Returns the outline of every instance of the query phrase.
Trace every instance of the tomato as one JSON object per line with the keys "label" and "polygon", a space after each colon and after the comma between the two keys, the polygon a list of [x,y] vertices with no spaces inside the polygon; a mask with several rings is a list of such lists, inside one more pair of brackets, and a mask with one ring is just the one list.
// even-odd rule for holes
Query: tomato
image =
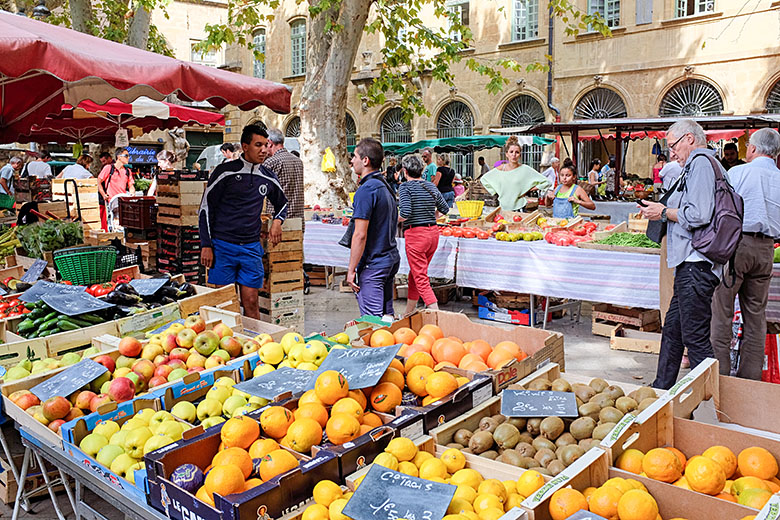
{"label": "tomato", "polygon": [[4,311],[10,306],[9,303],[4,301],[5,302],[0,303],[0,311]]}
{"label": "tomato", "polygon": [[523,218],[519,215],[515,215],[514,217],[513,215],[513,221],[516,222],[521,222]]}
{"label": "tomato", "polygon": [[490,234],[486,231],[481,230],[477,232],[477,238],[481,240],[487,240],[490,236]]}
{"label": "tomato", "polygon": [[16,311],[12,311],[7,314],[7,317],[11,317],[20,316],[21,314],[20,312]]}
{"label": "tomato", "polygon": [[442,236],[449,237],[453,235],[453,233],[452,228],[448,227],[446,227],[442,229],[441,234]]}
{"label": "tomato", "polygon": [[463,235],[463,230],[459,228],[453,228],[452,230],[452,234],[451,236],[458,238],[462,237]]}
{"label": "tomato", "polygon": [[21,314],[28,314],[32,312],[31,310],[26,308],[27,307],[23,307],[21,312],[23,313]]}
{"label": "tomato", "polygon": [[585,236],[586,234],[586,229],[582,228],[580,228],[572,231],[573,234],[577,236]]}
{"label": "tomato", "polygon": [[13,298],[15,299],[10,300],[9,305],[12,306],[16,306],[20,304],[20,302],[17,298]]}
{"label": "tomato", "polygon": [[119,284],[124,283],[130,283],[131,279],[133,278],[128,275],[119,275],[115,281],[115,283]]}
{"label": "tomato", "polygon": [[572,238],[565,236],[564,236],[557,238],[556,245],[563,246],[571,246],[572,244]]}
{"label": "tomato", "polygon": [[608,231],[613,229],[617,226],[613,225],[609,225],[607,226],[606,226],[605,230]]}
{"label": "tomato", "polygon": [[66,285],[71,285],[72,287],[73,283],[71,281],[67,280],[63,280],[58,283]]}
{"label": "tomato", "polygon": [[496,223],[502,220],[503,220],[503,218],[501,214],[499,214],[495,216],[493,221]]}
{"label": "tomato", "polygon": [[474,231],[470,229],[465,229],[462,234],[463,238],[467,238],[468,239],[477,237]]}
{"label": "tomato", "polygon": [[589,233],[596,230],[598,227],[597,223],[591,222],[586,222],[583,226],[585,230]]}

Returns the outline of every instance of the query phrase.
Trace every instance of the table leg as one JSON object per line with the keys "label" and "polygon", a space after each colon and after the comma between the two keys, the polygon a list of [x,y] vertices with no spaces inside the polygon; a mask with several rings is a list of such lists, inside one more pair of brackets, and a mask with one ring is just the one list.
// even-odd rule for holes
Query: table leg
{"label": "table leg", "polygon": [[545,302],[542,329],[546,330],[547,319],[548,315],[550,298],[549,297],[545,297]]}
{"label": "table leg", "polygon": [[44,460],[38,452],[34,451],[35,457],[42,474],[47,489],[55,511],[59,520],[67,520],[60,509],[59,504],[46,468],[44,464]]}
{"label": "table leg", "polygon": [[[11,469],[11,472],[16,482],[20,482],[19,477],[19,472],[14,462],[9,449],[4,433],[0,427],[0,445],[2,446],[3,452],[9,465]],[[22,498],[22,506],[25,511],[29,512],[31,507],[28,499],[25,494]]]}
{"label": "table leg", "polygon": [[[60,479],[61,479],[69,501],[71,505],[72,509],[76,515],[76,519],[78,520],[78,515],[77,510],[76,503],[74,499],[73,493],[69,485],[69,481],[67,475],[59,468]],[[75,476],[74,481],[75,483]]]}
{"label": "table leg", "polygon": [[11,520],[17,520],[25,488],[24,483],[27,477],[31,454],[31,450],[29,447],[25,447],[25,451],[20,474],[20,478],[17,482],[18,488]]}
{"label": "table leg", "polygon": [[529,326],[533,329],[535,326],[535,299],[533,294],[529,294]]}

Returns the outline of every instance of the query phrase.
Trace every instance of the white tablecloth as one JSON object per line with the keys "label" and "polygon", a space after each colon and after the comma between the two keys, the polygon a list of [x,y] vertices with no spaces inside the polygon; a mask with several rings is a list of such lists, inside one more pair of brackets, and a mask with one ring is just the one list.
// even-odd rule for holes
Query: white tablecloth
{"label": "white tablecloth", "polygon": [[773,277],[770,286],[769,295],[766,313],[766,318],[768,322],[780,323],[780,263],[775,263],[773,267]]}

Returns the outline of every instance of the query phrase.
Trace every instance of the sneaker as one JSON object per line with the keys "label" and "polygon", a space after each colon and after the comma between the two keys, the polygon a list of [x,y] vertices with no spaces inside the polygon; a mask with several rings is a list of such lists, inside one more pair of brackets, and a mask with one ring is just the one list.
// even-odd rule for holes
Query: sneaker
{"label": "sneaker", "polygon": [[682,359],[681,366],[682,369],[685,369],[690,368],[690,363],[687,355],[684,355]]}

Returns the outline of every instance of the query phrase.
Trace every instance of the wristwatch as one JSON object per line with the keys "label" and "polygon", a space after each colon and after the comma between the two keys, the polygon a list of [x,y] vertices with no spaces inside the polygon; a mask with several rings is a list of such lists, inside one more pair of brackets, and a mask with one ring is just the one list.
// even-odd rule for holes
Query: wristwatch
{"label": "wristwatch", "polygon": [[667,221],[667,209],[666,207],[662,210],[661,215],[661,222],[666,223]]}

